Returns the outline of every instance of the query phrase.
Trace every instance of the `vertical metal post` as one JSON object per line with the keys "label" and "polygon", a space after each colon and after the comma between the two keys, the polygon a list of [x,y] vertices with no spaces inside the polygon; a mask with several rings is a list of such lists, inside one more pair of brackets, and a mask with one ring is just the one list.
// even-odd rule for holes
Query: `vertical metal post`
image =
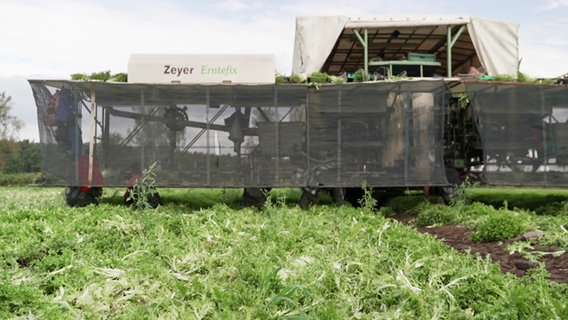
{"label": "vertical metal post", "polygon": [[90,129],[89,152],[88,175],[88,185],[92,187],[93,181],[94,156],[95,133],[96,121],[96,88],[94,83],[91,83],[91,106]]}
{"label": "vertical metal post", "polygon": [[[445,118],[447,111],[449,114],[449,109],[445,109],[447,105],[449,108],[449,101],[447,104],[446,99],[447,97],[443,89],[438,88],[434,97],[434,108],[436,107],[438,108],[436,112],[438,112],[440,116],[440,120],[439,123],[441,124],[438,132],[438,136],[436,138],[437,141],[440,141],[441,145],[438,149],[436,156],[437,157],[436,161],[440,161],[444,164],[445,134]],[[436,104],[436,96],[440,96],[441,102],[442,103]],[[445,164],[443,172],[446,177],[445,182],[449,183],[446,175]],[[452,159],[452,166],[455,166],[454,162]],[[464,140],[463,145],[466,145]]]}
{"label": "vertical metal post", "polygon": [[465,25],[462,25],[458,31],[456,33],[455,37],[452,36],[452,27],[450,26],[447,27],[447,77],[451,77],[453,72],[452,67],[452,50],[457,40],[461,35],[465,29]]}
{"label": "vertical metal post", "polygon": [[452,33],[451,26],[448,26],[447,29],[447,77],[451,77],[452,73],[452,46],[451,48]]}
{"label": "vertical metal post", "polygon": [[210,90],[208,87],[206,90],[206,161],[207,181],[207,185],[210,186],[211,184],[211,172],[210,149],[210,123],[209,119],[210,103]]}
{"label": "vertical metal post", "polygon": [[364,67],[363,81],[367,81],[369,77],[368,74],[368,29],[364,28],[363,38],[360,34],[357,29],[353,29],[353,31],[355,35],[363,47],[363,51]]}
{"label": "vertical metal post", "polygon": [[337,174],[336,181],[341,182],[341,170],[342,164],[341,159],[342,155],[341,151],[342,145],[341,132],[342,134],[342,119],[341,121],[342,115],[342,86],[337,86],[339,87],[337,100],[338,98],[338,106],[337,133]]}
{"label": "vertical metal post", "polygon": [[103,162],[106,164],[109,159],[111,146],[110,145],[110,113],[104,108],[102,109],[103,115],[103,125],[102,123],[103,137],[102,141],[103,147]]}
{"label": "vertical metal post", "polygon": [[278,111],[278,100],[276,88],[277,86],[273,84],[273,100],[275,111],[274,110],[275,118],[275,144],[276,148],[275,153],[275,181],[278,185],[280,178],[279,179],[280,152],[280,145],[281,147],[280,140],[280,117]]}
{"label": "vertical metal post", "polygon": [[311,176],[311,170],[310,166],[311,166],[310,160],[311,156],[311,148],[310,143],[311,145],[310,130],[310,91],[307,87],[305,91],[306,93],[305,118],[306,124],[306,132],[305,130],[306,138],[306,168],[307,176],[306,174],[307,179],[308,180],[304,181],[305,186],[307,186]]}
{"label": "vertical metal post", "polygon": [[409,170],[410,162],[409,156],[410,157],[411,134],[414,134],[413,127],[413,93],[410,88],[409,91],[404,93],[404,104],[403,106],[404,110],[403,114],[404,131],[404,179],[405,185],[408,185]]}
{"label": "vertical metal post", "polygon": [[368,29],[364,29],[364,71],[363,80],[365,81],[369,80],[368,61]]}
{"label": "vertical metal post", "polygon": [[[141,159],[140,163],[141,165],[140,169],[140,173],[142,173],[145,167],[145,144],[144,139],[140,139],[141,147]],[[145,99],[144,92],[142,89],[140,93],[141,105],[143,112],[145,112]],[[141,124],[142,137],[144,137],[145,125],[146,118],[144,113],[144,115],[141,120]]]}
{"label": "vertical metal post", "polygon": [[[546,130],[547,128],[544,122],[541,122],[542,126],[541,133],[541,139],[542,149],[543,155],[536,153],[540,150],[536,150],[532,153],[535,160],[533,160],[533,171],[535,172],[539,169],[534,167],[538,161],[538,157],[542,157],[543,159],[542,163],[544,166],[543,170],[544,172],[544,182],[546,186],[548,183],[548,139]],[[543,87],[539,88],[540,96],[541,115],[545,115],[546,105],[546,99]],[[553,116],[549,113],[549,125],[551,122],[551,117]]]}

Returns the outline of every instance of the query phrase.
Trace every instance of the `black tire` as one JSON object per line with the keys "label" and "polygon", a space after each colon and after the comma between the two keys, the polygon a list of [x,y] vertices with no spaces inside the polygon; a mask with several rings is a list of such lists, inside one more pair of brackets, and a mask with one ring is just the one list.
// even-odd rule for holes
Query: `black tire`
{"label": "black tire", "polygon": [[80,191],[80,187],[71,187],[67,186],[69,187],[65,187],[65,197],[66,205],[69,207],[74,207],[75,204],[79,196]]}
{"label": "black tire", "polygon": [[271,189],[272,188],[244,188],[243,193],[241,206],[242,208],[251,207],[262,208],[267,200],[267,196]]}
{"label": "black tire", "polygon": [[102,194],[102,188],[98,187],[92,188],[85,192],[81,191],[81,187],[75,186],[67,186],[65,189],[65,197],[66,205],[70,207],[83,207],[87,206],[91,204],[98,205],[99,203],[99,198]]}
{"label": "black tire", "polygon": [[449,205],[456,194],[456,187],[452,186],[446,186],[444,187],[435,187],[433,191],[434,191],[434,194],[442,198],[444,204]]}
{"label": "black tire", "polygon": [[314,204],[316,196],[310,189],[306,189],[304,188],[300,197],[298,202],[299,206],[303,209],[306,209],[310,207]]}
{"label": "black tire", "polygon": [[331,188],[329,192],[330,192],[330,195],[334,203],[340,206],[344,204],[345,202],[345,190],[342,188]]}
{"label": "black tire", "polygon": [[446,167],[445,169],[447,181],[451,184],[447,186],[434,187],[433,192],[434,194],[442,198],[445,205],[451,204],[452,198],[454,198],[457,192],[457,187],[461,182],[461,178],[459,172],[455,168],[451,167]]}
{"label": "black tire", "polygon": [[[151,191],[153,192],[148,193],[147,196],[147,203],[154,209],[156,209],[160,204],[161,206],[162,202],[160,195],[155,189]],[[137,202],[137,198],[138,197],[134,196],[131,197],[131,190],[129,189],[128,188],[123,196],[124,202],[127,206],[130,206]]]}
{"label": "black tire", "polygon": [[345,188],[344,191],[344,199],[354,207],[357,208],[361,206],[360,201],[363,198],[364,194],[364,190],[361,188]]}
{"label": "black tire", "polygon": [[458,170],[452,167],[445,167],[446,177],[448,181],[451,185],[457,185],[461,184],[462,180]]}
{"label": "black tire", "polygon": [[153,192],[155,193],[148,194],[147,198],[148,202],[153,209],[155,209],[160,205],[162,204],[162,201],[160,196],[158,192],[156,191]]}

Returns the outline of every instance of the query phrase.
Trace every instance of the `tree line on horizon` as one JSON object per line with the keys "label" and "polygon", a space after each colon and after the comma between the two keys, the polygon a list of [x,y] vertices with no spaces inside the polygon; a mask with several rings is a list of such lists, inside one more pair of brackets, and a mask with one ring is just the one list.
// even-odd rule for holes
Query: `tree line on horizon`
{"label": "tree line on horizon", "polygon": [[0,92],[0,173],[4,174],[41,172],[41,149],[39,143],[30,142],[29,140],[17,141],[19,131],[23,126],[23,122],[16,117],[10,114],[11,108],[11,97],[4,92]]}
{"label": "tree line on horizon", "polygon": [[41,172],[41,147],[40,143],[32,142],[28,140],[18,141],[3,139],[0,142],[0,173],[4,174],[25,173],[36,173]]}

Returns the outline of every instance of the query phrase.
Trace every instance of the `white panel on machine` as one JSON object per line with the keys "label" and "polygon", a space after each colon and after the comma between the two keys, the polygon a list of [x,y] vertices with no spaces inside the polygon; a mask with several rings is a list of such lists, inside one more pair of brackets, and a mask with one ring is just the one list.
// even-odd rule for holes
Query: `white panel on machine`
{"label": "white panel on machine", "polygon": [[251,54],[131,54],[128,66],[128,83],[175,83],[198,84],[275,84],[275,59],[273,55]]}

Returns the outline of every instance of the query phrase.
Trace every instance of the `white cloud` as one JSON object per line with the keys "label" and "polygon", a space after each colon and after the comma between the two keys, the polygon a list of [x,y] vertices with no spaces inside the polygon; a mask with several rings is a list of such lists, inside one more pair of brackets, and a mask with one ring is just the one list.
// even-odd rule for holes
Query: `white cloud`
{"label": "white cloud", "polygon": [[[291,54],[285,55],[284,51],[291,52],[293,47],[294,20],[291,16],[289,21],[263,12],[240,10],[246,15],[235,21],[222,15],[206,15],[188,10],[182,10],[176,2],[166,2],[164,6],[138,7],[130,12],[122,13],[86,3],[60,0],[47,2],[9,4],[0,14],[0,30],[15,30],[1,33],[0,40],[4,47],[0,55],[0,73],[5,76],[36,73],[54,74],[67,77],[69,73],[98,71],[109,69],[114,72],[126,71],[128,56],[132,53],[139,52],[244,53],[248,52],[277,53],[280,58],[288,59],[285,63],[291,66]],[[223,5],[224,10],[232,10],[243,9],[246,4],[231,0]],[[284,62],[278,61],[282,68]]]}
{"label": "white cloud", "polygon": [[545,6],[546,11],[547,10],[554,9],[561,7],[568,7],[568,0],[549,0]]}
{"label": "white cloud", "polygon": [[248,6],[245,2],[236,0],[226,0],[228,1],[224,1],[217,5],[217,7],[223,10],[236,11],[240,11],[245,9],[249,7]]}
{"label": "white cloud", "polygon": [[521,43],[521,58],[520,71],[521,71],[532,77],[543,78],[552,78],[560,76],[568,72],[568,64],[565,58],[565,50],[553,46],[547,45],[543,43],[538,46],[523,46]]}

